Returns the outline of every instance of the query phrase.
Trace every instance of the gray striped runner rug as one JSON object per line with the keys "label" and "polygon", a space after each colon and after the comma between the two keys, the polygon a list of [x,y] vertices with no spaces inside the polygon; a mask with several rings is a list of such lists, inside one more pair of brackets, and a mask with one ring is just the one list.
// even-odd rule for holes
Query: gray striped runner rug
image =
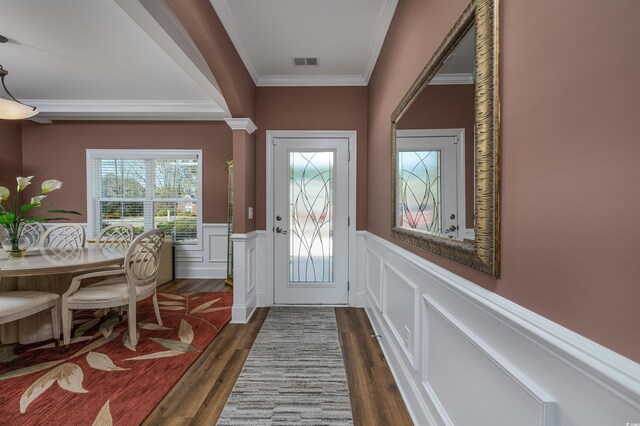
{"label": "gray striped runner rug", "polygon": [[220,426],[237,425],[352,425],[353,421],[348,388],[341,349],[339,342],[334,308],[284,307],[271,308],[251,350],[218,422]]}

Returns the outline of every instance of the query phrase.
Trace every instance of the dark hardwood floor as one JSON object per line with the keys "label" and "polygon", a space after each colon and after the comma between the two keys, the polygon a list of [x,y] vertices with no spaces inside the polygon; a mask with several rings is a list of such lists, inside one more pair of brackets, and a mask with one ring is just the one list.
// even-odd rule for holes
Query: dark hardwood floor
{"label": "dark hardwood floor", "polygon": [[[268,313],[269,308],[259,308],[249,324],[228,324],[211,343],[145,421],[144,425],[214,425],[220,415],[238,377],[255,339]],[[355,425],[412,425],[410,417],[376,339],[364,309],[348,308],[336,308],[339,336],[344,358]],[[190,280],[173,280],[162,286],[159,291],[232,291],[222,280]]]}

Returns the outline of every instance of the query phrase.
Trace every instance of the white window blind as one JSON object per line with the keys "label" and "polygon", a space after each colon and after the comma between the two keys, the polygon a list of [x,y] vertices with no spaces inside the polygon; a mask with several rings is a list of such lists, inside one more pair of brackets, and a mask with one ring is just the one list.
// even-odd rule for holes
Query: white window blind
{"label": "white window blind", "polygon": [[91,220],[96,233],[108,225],[119,223],[125,223],[133,225],[136,234],[155,228],[160,228],[178,244],[198,244],[199,215],[200,191],[200,168],[198,151],[156,151],[144,153],[140,151],[124,151],[118,152],[99,153],[93,152],[89,153],[92,168],[93,204]]}

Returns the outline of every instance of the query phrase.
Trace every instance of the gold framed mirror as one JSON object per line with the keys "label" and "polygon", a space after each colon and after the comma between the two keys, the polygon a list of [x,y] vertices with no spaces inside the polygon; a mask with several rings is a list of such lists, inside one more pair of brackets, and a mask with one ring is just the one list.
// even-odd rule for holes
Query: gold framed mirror
{"label": "gold framed mirror", "polygon": [[472,0],[395,110],[392,116],[393,236],[403,241],[495,277],[499,276],[500,208],[499,198],[500,178],[498,39],[498,0]]}

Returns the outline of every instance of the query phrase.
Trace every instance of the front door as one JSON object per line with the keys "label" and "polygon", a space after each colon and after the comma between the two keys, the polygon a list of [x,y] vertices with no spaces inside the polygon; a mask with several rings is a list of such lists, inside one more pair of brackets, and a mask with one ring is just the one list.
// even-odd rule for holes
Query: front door
{"label": "front door", "polygon": [[273,168],[274,172],[273,203],[274,207],[272,229],[274,233],[274,303],[279,304],[348,304],[348,180],[349,142],[347,138],[275,138],[273,145]]}

